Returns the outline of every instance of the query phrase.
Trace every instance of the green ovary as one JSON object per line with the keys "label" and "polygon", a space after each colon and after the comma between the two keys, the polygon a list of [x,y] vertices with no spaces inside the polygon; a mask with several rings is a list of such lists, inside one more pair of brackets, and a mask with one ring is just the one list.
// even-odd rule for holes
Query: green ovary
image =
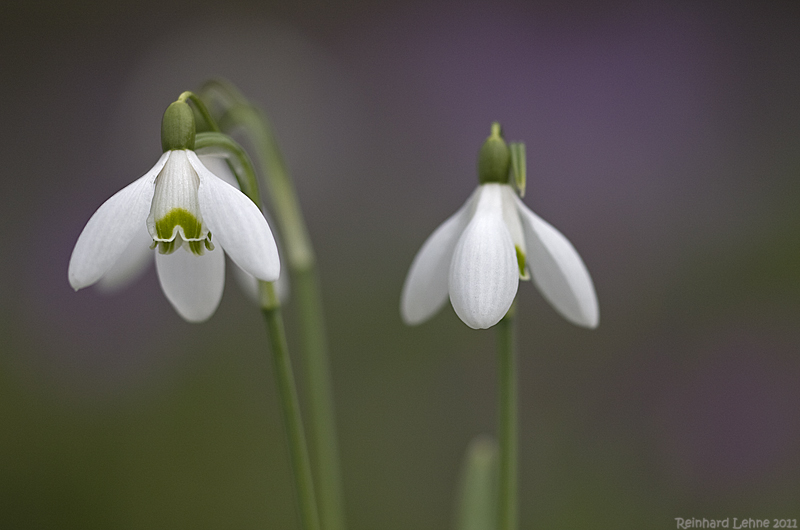
{"label": "green ovary", "polygon": [[[157,237],[159,241],[159,250],[161,253],[168,254],[175,251],[180,245],[178,239],[182,239],[188,242],[191,251],[197,255],[202,255],[204,250],[210,246],[205,244],[202,235],[203,229],[201,221],[188,211],[182,208],[174,208],[161,218],[155,222],[155,229]],[[178,227],[183,230],[175,234],[175,232]]]}

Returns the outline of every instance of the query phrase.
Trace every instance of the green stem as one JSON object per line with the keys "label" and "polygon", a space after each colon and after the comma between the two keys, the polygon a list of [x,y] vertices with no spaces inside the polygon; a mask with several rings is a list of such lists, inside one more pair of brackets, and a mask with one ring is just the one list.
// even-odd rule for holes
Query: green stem
{"label": "green stem", "polygon": [[517,380],[517,367],[516,350],[514,346],[514,305],[508,313],[497,325],[497,338],[499,390],[499,467],[498,530],[516,530],[518,526],[518,502],[517,498],[518,456]]}
{"label": "green stem", "polygon": [[223,80],[210,80],[201,91],[207,97],[216,96],[227,110],[220,120],[222,130],[230,130],[237,126],[245,127],[255,147],[267,184],[275,218],[280,228],[288,265],[292,278],[301,325],[303,369],[306,380],[305,388],[310,417],[314,468],[321,519],[324,530],[345,530],[344,505],[336,430],[334,401],[324,321],[322,298],[313,250],[293,184],[274,135],[265,116],[253,106],[229,83]]}
{"label": "green stem", "polygon": [[185,91],[179,96],[178,101],[186,101],[187,99],[193,102],[201,115],[213,132],[221,132],[216,122],[212,117],[207,107],[201,98],[192,92],[190,91]]}
{"label": "green stem", "polygon": [[307,530],[320,530],[320,522],[316,501],[310,463],[301,415],[300,406],[291,365],[280,306],[271,283],[260,282],[262,297],[262,309],[271,345],[274,370],[281,402],[283,416],[297,493],[302,529]]}
{"label": "green stem", "polygon": [[219,132],[205,132],[196,134],[195,147],[196,150],[207,149],[221,150],[234,157],[227,160],[234,165],[233,171],[239,183],[240,188],[261,210],[261,204],[260,195],[258,191],[258,181],[251,161],[247,153],[244,148],[227,135]]}
{"label": "green stem", "polygon": [[293,278],[302,330],[303,343],[303,368],[307,383],[307,396],[312,429],[312,446],[315,457],[317,482],[321,516],[324,530],[344,530],[345,526],[343,494],[341,487],[341,473],[337,440],[332,387],[322,305],[317,275],[314,269],[309,268],[302,271],[295,271]]}

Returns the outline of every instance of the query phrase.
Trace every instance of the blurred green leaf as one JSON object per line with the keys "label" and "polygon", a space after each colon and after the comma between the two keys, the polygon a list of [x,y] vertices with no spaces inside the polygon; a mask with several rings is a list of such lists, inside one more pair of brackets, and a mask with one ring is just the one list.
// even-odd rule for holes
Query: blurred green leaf
{"label": "blurred green leaf", "polygon": [[467,450],[463,468],[457,510],[457,530],[493,530],[496,526],[497,498],[497,482],[498,450],[495,441],[488,436],[482,435],[473,439]]}

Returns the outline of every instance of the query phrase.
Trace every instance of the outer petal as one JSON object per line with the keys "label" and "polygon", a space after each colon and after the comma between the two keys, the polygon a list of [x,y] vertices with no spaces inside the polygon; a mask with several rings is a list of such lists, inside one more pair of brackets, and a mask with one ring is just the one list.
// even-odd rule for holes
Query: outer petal
{"label": "outer petal", "polygon": [[266,220],[258,208],[249,198],[236,188],[224,182],[203,166],[194,152],[187,151],[188,159],[201,179],[198,194],[202,216],[212,235],[212,241],[218,242],[235,263],[244,270],[259,279],[266,281],[276,281],[280,274],[280,263],[276,244]]}
{"label": "outer petal", "polygon": [[456,313],[467,325],[475,329],[483,329],[495,325],[507,312],[512,304],[518,288],[519,274],[515,249],[511,237],[503,219],[502,184],[484,184],[479,189],[476,211],[456,246],[450,269],[449,287],[450,299]]}
{"label": "outer petal", "polygon": [[225,272],[224,252],[219,248],[206,252],[201,257],[180,248],[172,254],[156,253],[156,268],[160,284],[165,295],[177,312],[187,321],[197,323],[205,321],[214,313],[220,302],[224,286]]}
{"label": "outer petal", "polygon": [[[220,179],[234,187],[238,188],[238,181],[229,166],[224,156],[211,153],[205,153],[197,152],[198,158],[205,167]],[[234,275],[243,292],[255,303],[259,303],[259,296],[257,280],[254,276],[240,268],[234,262]],[[288,276],[286,273],[280,275],[274,286],[276,294],[281,302],[284,303],[288,300],[290,290]],[[266,211],[261,212],[267,220],[269,225],[272,225],[272,220]],[[279,239],[276,236],[276,244],[281,255],[281,247]]]}
{"label": "outer petal", "polygon": [[146,224],[142,224],[136,231],[133,238],[116,262],[100,279],[96,285],[98,289],[110,293],[123,288],[143,274],[152,263],[154,258],[154,251],[149,247],[153,240],[147,228]]}
{"label": "outer petal", "polygon": [[591,278],[586,267],[571,243],[556,229],[532,212],[521,200],[517,199],[517,205],[524,229],[527,249],[527,261],[533,280],[544,296],[563,317],[580,326],[595,328],[599,322],[599,312],[597,299]]}
{"label": "outer petal", "polygon": [[168,151],[162,155],[154,167],[144,175],[118,192],[100,206],[90,219],[78,238],[69,263],[68,276],[71,286],[77,290],[95,283],[111,268],[128,246],[141,226],[146,222],[154,192],[154,181],[169,157]]}
{"label": "outer petal", "polygon": [[477,190],[456,213],[449,218],[430,235],[413,260],[402,290],[400,311],[403,321],[408,325],[420,324],[434,315],[446,301],[448,292],[448,277],[453,254],[459,238],[468,224],[474,208],[474,199],[477,195]]}

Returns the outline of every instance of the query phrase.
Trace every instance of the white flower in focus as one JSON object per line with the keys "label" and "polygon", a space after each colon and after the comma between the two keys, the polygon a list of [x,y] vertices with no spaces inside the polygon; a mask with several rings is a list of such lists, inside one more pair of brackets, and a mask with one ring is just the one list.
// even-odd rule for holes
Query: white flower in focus
{"label": "white flower in focus", "polygon": [[[144,273],[155,258],[155,254],[151,248],[153,240],[145,224],[137,232],[129,245],[113,266],[105,273],[95,285],[103,292],[112,293],[128,285]],[[239,185],[224,156],[217,154],[204,154],[198,151],[198,158],[205,167],[222,180],[238,189]],[[255,277],[237,266],[234,261],[234,276],[241,289],[250,300],[256,304],[260,303],[258,281]],[[274,284],[276,294],[282,305],[288,301],[290,288],[287,274],[281,274]],[[271,227],[272,223],[266,211],[261,210]],[[275,237],[280,257],[281,253],[280,241]]]}
{"label": "white flower in focus", "polygon": [[507,184],[508,162],[496,163],[487,155],[486,170],[482,165],[480,170],[489,174],[460,210],[444,222],[425,242],[413,261],[401,293],[401,316],[406,324],[413,325],[424,322],[438,312],[449,296],[453,308],[463,322],[474,329],[486,329],[498,323],[511,307],[517,292],[519,280],[531,277],[543,295],[563,317],[580,326],[595,328],[599,321],[598,303],[590,275],[572,244],[558,231],[531,211],[518,197],[511,185]]}
{"label": "white flower in focus", "polygon": [[93,284],[108,274],[104,279],[107,288],[124,282],[149,260],[141,249],[151,242],[157,249],[156,266],[160,284],[168,300],[183,318],[191,322],[201,322],[212,316],[220,301],[224,285],[225,253],[243,270],[256,278],[266,281],[275,281],[279,278],[280,266],[276,244],[266,220],[256,205],[238,189],[223,181],[206,168],[192,149],[174,149],[165,151],[151,170],[107,200],[93,215],[79,237],[70,260],[68,276],[71,286],[77,290]]}

